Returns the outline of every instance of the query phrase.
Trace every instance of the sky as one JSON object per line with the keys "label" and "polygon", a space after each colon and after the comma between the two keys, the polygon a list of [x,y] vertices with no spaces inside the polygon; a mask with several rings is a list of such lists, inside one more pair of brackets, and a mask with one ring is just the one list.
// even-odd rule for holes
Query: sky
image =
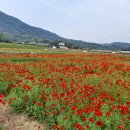
{"label": "sky", "polygon": [[0,0],[0,11],[2,11],[5,13],[18,18],[28,24],[48,30],[57,34],[65,38],[67,38],[81,40],[89,42],[103,43],[118,42],[129,42],[130,44],[130,0]]}

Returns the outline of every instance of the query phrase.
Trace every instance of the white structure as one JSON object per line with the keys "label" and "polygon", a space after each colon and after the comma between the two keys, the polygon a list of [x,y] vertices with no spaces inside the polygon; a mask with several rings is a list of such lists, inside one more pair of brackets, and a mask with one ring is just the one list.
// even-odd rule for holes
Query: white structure
{"label": "white structure", "polygon": [[113,51],[112,54],[116,54],[118,52]]}
{"label": "white structure", "polygon": [[65,49],[65,43],[64,42],[60,42],[59,45],[60,50],[61,49]]}
{"label": "white structure", "polygon": [[56,49],[56,46],[53,46],[52,49]]}
{"label": "white structure", "polygon": [[85,53],[88,51],[84,50],[81,52]]}

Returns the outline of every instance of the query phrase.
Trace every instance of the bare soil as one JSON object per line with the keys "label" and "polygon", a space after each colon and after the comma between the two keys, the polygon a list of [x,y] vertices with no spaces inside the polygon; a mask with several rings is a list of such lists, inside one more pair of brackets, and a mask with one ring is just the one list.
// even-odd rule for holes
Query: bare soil
{"label": "bare soil", "polygon": [[[12,111],[12,108],[7,105],[2,105],[0,102],[0,130],[42,130],[48,130],[45,123],[45,125],[41,125],[37,124],[39,123],[35,120],[30,119],[30,118],[25,115],[21,113],[17,113]],[[1,128],[1,126],[4,128],[4,129]],[[41,127],[38,129],[39,126]]]}

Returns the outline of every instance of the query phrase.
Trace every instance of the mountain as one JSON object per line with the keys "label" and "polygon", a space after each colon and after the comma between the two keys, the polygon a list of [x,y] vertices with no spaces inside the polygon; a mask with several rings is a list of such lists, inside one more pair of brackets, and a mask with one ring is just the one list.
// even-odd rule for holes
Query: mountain
{"label": "mountain", "polygon": [[102,46],[98,44],[94,43],[85,42],[80,40],[75,40],[63,38],[54,33],[51,32],[40,28],[31,26],[14,17],[8,15],[0,11],[0,33],[7,36],[9,40],[15,41],[18,42],[24,42],[41,41],[47,40],[52,41],[62,41],[66,42],[74,47],[81,48],[89,48],[93,49],[102,48]]}
{"label": "mountain", "polygon": [[0,41],[4,41],[9,42],[7,41],[20,42],[38,42],[45,43],[49,42],[56,44],[60,41],[66,42],[65,43],[69,46],[75,48],[83,48],[98,49],[102,49],[117,50],[121,50],[130,47],[130,44],[128,43],[116,42],[109,44],[100,44],[87,42],[79,40],[68,39],[61,37],[56,34],[51,32],[37,27],[31,26],[12,16],[6,14],[0,11]]}
{"label": "mountain", "polygon": [[14,17],[8,15],[0,11],[0,32],[16,38],[17,37],[21,38],[21,39],[23,38],[32,37],[45,39],[54,40],[58,40],[56,39],[60,40],[62,39],[61,37],[53,33],[43,29],[35,27],[29,25]]}
{"label": "mountain", "polygon": [[120,42],[112,42],[111,45],[116,45],[120,46],[129,47],[129,45],[130,43]]}
{"label": "mountain", "polygon": [[122,42],[114,42],[107,44],[103,44],[103,45],[106,49],[113,50],[125,50],[125,49],[130,47],[130,43]]}

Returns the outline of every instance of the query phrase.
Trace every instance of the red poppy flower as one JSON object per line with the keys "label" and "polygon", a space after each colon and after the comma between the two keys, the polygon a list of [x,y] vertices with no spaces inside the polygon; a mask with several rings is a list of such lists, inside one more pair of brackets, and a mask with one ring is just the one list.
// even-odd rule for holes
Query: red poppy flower
{"label": "red poppy flower", "polygon": [[86,125],[86,128],[89,129],[91,127],[88,125]]}
{"label": "red poppy flower", "polygon": [[2,94],[0,94],[0,99],[4,98],[4,95]]}
{"label": "red poppy flower", "polygon": [[34,99],[32,103],[34,106],[36,103],[36,101]]}
{"label": "red poppy flower", "polygon": [[100,126],[104,126],[103,125],[102,121],[98,120],[96,123],[96,125],[102,127]]}
{"label": "red poppy flower", "polygon": [[57,129],[57,125],[54,125],[53,128],[55,130]]}
{"label": "red poppy flower", "polygon": [[110,116],[110,112],[106,112],[106,116]]}
{"label": "red poppy flower", "polygon": [[122,129],[122,126],[120,125],[117,126],[118,129]]}
{"label": "red poppy flower", "polygon": [[96,110],[94,114],[97,116],[102,116],[102,112],[98,110]]}
{"label": "red poppy flower", "polygon": [[130,120],[130,117],[127,117],[128,120]]}
{"label": "red poppy flower", "polygon": [[86,118],[82,118],[82,121],[86,121]]}
{"label": "red poppy flower", "polygon": [[90,117],[89,120],[90,122],[94,122],[94,119]]}
{"label": "red poppy flower", "polygon": [[37,105],[40,107],[42,107],[43,103],[42,105],[42,102]]}

